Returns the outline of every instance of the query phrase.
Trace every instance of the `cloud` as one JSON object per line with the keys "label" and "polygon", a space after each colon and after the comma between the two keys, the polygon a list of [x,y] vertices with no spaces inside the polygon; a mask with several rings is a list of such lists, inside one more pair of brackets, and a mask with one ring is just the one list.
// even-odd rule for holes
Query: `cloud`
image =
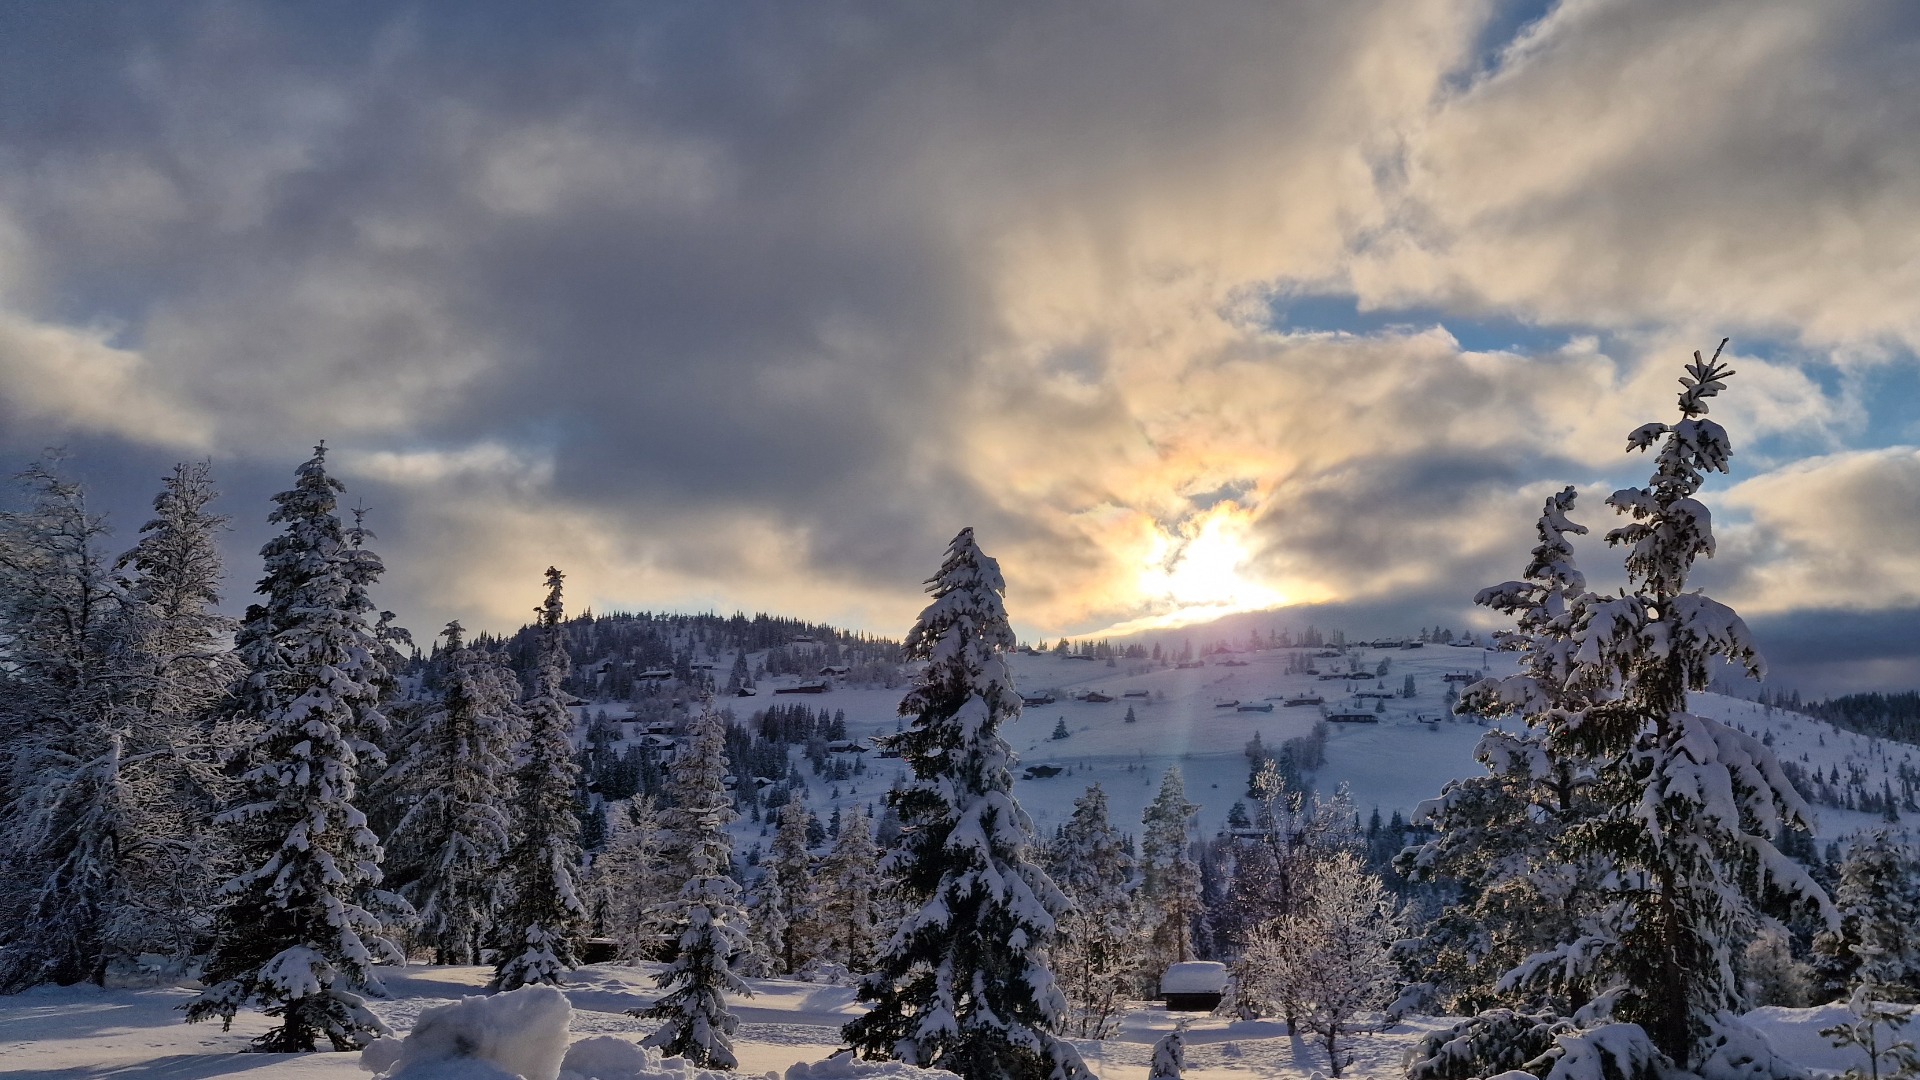
{"label": "cloud", "polygon": [[63,432],[115,433],[143,443],[196,451],[209,446],[215,426],[211,418],[158,379],[148,359],[139,352],[114,346],[107,330],[88,330],[45,324],[0,309],[0,413],[11,414],[12,422],[19,425],[50,424],[49,439]]}
{"label": "cloud", "polygon": [[1487,73],[1442,96],[1389,162],[1397,193],[1393,226],[1370,238],[1354,263],[1352,281],[1365,301],[1386,306],[1438,303],[1511,312],[1531,320],[1624,326],[1670,323],[1740,334],[1765,333],[1827,346],[1880,338],[1920,344],[1920,238],[1910,226],[1920,210],[1920,96],[1913,93],[1912,41],[1920,25],[1914,7],[1891,0],[1841,0],[1821,4],[1736,0],[1678,5],[1651,0],[1566,0],[1505,49]]}
{"label": "cloud", "polygon": [[1801,608],[1870,611],[1920,607],[1920,451],[1908,446],[1846,452],[1803,460],[1741,482],[1725,494],[1725,504],[1750,516],[1751,525],[1734,533],[1733,544],[1746,566],[1729,598],[1754,614],[1776,614]]}
{"label": "cloud", "polygon": [[[1478,0],[1344,4],[1113,4],[1098,13],[1014,4],[882,9],[583,5],[538,21],[485,3],[396,14],[206,4],[21,29],[34,99],[2,120],[16,152],[0,161],[0,292],[17,321],[0,323],[0,395],[17,425],[210,450],[245,481],[236,514],[326,436],[343,476],[374,505],[393,605],[413,624],[518,622],[554,562],[582,604],[770,608],[897,632],[922,602],[916,587],[956,529],[972,524],[1007,568],[1022,628],[1056,634],[1266,602],[1453,605],[1520,566],[1539,499],[1568,481],[1599,491],[1644,470],[1618,453],[1627,430],[1670,413],[1679,360],[1728,324],[1803,340],[1795,356],[1746,357],[1720,416],[1765,467],[1843,449],[1871,403],[1820,383],[1796,359],[1855,366],[1913,331],[1911,118],[1891,99],[1893,16],[1867,5],[1640,8],[1626,3],[1564,3],[1475,77],[1492,7]],[[1366,333],[1276,331],[1276,299],[1341,291],[1430,314]],[[1528,352],[1468,348],[1442,324],[1491,310],[1570,328]],[[123,446],[104,467],[148,476],[154,465]]]}

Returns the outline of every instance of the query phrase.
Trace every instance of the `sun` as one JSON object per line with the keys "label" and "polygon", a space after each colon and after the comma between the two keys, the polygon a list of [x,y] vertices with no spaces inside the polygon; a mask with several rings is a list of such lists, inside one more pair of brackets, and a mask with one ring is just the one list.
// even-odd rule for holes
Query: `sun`
{"label": "sun", "polygon": [[1250,538],[1253,516],[1235,503],[1223,503],[1171,530],[1164,530],[1140,574],[1140,595],[1163,609],[1160,616],[1170,626],[1231,613],[1286,605],[1287,597],[1249,577],[1249,567],[1253,560]]}

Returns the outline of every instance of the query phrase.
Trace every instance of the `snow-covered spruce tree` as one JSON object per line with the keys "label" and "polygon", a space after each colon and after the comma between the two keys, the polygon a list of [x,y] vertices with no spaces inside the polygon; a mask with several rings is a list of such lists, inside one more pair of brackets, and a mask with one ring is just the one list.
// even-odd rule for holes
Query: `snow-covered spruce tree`
{"label": "snow-covered spruce tree", "polygon": [[1376,875],[1369,873],[1355,854],[1340,851],[1323,864],[1297,910],[1262,927],[1248,947],[1248,968],[1259,981],[1254,992],[1296,1017],[1296,1023],[1319,1038],[1333,1077],[1341,1076],[1351,1057],[1342,1042],[1361,1013],[1386,1008],[1396,997],[1398,969],[1391,951],[1408,929],[1408,921]]}
{"label": "snow-covered spruce tree", "polygon": [[822,898],[820,906],[826,954],[854,973],[868,972],[878,944],[879,881],[874,871],[881,854],[873,839],[868,814],[856,805],[843,811],[839,836],[821,867]]}
{"label": "snow-covered spruce tree", "polygon": [[772,867],[764,865],[750,895],[747,908],[750,948],[746,955],[737,959],[734,966],[739,973],[752,977],[770,977],[781,973],[781,965],[787,950],[788,926],[785,895],[779,875]]}
{"label": "snow-covered spruce tree", "polygon": [[363,593],[369,564],[351,556],[335,507],[341,485],[324,471],[324,447],[298,469],[295,487],[276,496],[270,521],[283,529],[263,547],[265,574],[257,588],[265,602],[250,607],[236,639],[248,675],[235,691],[236,714],[258,732],[240,753],[242,795],[215,820],[234,829],[245,869],[227,884],[201,996],[186,1007],[189,1022],[219,1016],[227,1026],[239,1009],[253,1004],[283,1022],[252,1044],[265,1052],[313,1051],[322,1037],[336,1050],[354,1049],[386,1028],[365,1006],[360,992],[382,992],[373,967],[376,958],[403,961],[362,901],[381,879],[382,850],[354,799],[362,760],[379,755],[374,741],[387,727],[377,699],[388,674],[379,665]]}
{"label": "snow-covered spruce tree", "polygon": [[1156,797],[1144,810],[1141,849],[1142,882],[1136,899],[1144,906],[1150,936],[1145,979],[1154,984],[1169,964],[1194,959],[1194,925],[1201,910],[1201,872],[1191,853],[1193,823],[1199,807],[1186,799],[1181,771],[1176,766],[1168,768]]}
{"label": "snow-covered spruce tree", "polygon": [[442,684],[438,696],[415,710],[410,725],[399,734],[382,786],[391,802],[404,808],[387,837],[389,881],[418,911],[417,940],[432,949],[438,964],[475,964],[501,904],[498,868],[509,844],[510,822],[506,807],[513,792],[512,777],[518,680],[491,652],[466,646],[457,620],[446,626]]}
{"label": "snow-covered spruce tree", "polygon": [[613,833],[606,850],[594,863],[590,887],[603,898],[595,908],[603,914],[600,932],[613,937],[619,944],[620,955],[626,960],[657,959],[662,950],[659,904],[670,894],[662,873],[663,829],[659,814],[648,797],[637,794],[613,820]]}
{"label": "snow-covered spruce tree", "polygon": [[127,903],[120,909],[111,935],[120,954],[161,953],[182,966],[206,944],[221,884],[235,871],[224,835],[204,827],[223,801],[230,783],[220,767],[222,734],[214,708],[243,670],[227,641],[239,623],[217,612],[222,565],[216,538],[229,519],[208,510],[217,495],[207,461],[177,464],[153,502],[154,517],[142,526],[136,546],[118,559],[118,568],[129,577],[126,605],[131,640],[130,707],[123,776],[131,794],[128,829],[118,842],[128,876]]}
{"label": "snow-covered spruce tree", "polygon": [[574,805],[580,778],[571,740],[574,723],[562,685],[570,668],[564,635],[563,573],[551,566],[546,573],[548,594],[538,613],[541,638],[532,695],[522,708],[527,741],[515,778],[513,840],[504,865],[509,879],[509,903],[497,924],[500,955],[492,984],[498,990],[512,990],[526,984],[558,984],[564,972],[576,966],[572,941],[586,912],[577,892],[575,877],[581,857],[578,842],[580,823]]}
{"label": "snow-covered spruce tree", "polygon": [[1182,1080],[1185,1065],[1184,1038],[1185,1024],[1183,1023],[1154,1044],[1147,1080]]}
{"label": "snow-covered spruce tree", "polygon": [[1741,997],[1735,966],[1740,943],[1756,928],[1758,900],[1770,896],[1811,906],[1831,921],[1837,917],[1821,889],[1771,842],[1783,827],[1810,827],[1812,816],[1767,746],[1735,728],[1686,712],[1688,692],[1705,689],[1717,657],[1738,663],[1757,676],[1764,668],[1745,623],[1731,609],[1685,586],[1693,561],[1714,551],[1709,512],[1695,497],[1708,471],[1726,472],[1732,449],[1724,429],[1706,418],[1707,404],[1731,373],[1716,352],[1710,361],[1695,355],[1682,381],[1679,422],[1646,424],[1629,435],[1629,450],[1658,449],[1649,485],[1617,491],[1607,501],[1631,522],[1607,534],[1609,544],[1625,546],[1630,592],[1586,598],[1575,618],[1570,684],[1586,689],[1594,704],[1583,710],[1547,713],[1543,720],[1550,749],[1595,765],[1596,817],[1573,828],[1567,841],[1611,862],[1614,872],[1602,910],[1578,935],[1525,961],[1513,977],[1522,980],[1551,965],[1593,980],[1616,1022],[1641,1025],[1656,1047],[1682,1067],[1716,1072],[1718,1056],[1750,1041],[1732,1036]]}
{"label": "snow-covered spruce tree", "polygon": [[103,552],[107,527],[87,510],[82,488],[37,464],[18,477],[28,501],[23,510],[0,514],[0,762],[5,770],[0,779],[0,992],[15,992],[43,982],[103,981],[112,951],[112,924],[132,898],[120,843],[128,837],[131,800],[125,773],[134,676],[138,675],[125,592]]}
{"label": "snow-covered spruce tree", "polygon": [[1819,934],[1813,944],[1821,988],[1827,1000],[1843,997],[1862,984],[1872,984],[1878,993],[1904,1000],[1920,999],[1920,941],[1916,941],[1915,928],[1920,925],[1920,854],[1882,828],[1855,838],[1842,862],[1834,899],[1842,920],[1838,927]]}
{"label": "snow-covered spruce tree", "polygon": [[796,789],[792,798],[778,809],[778,821],[767,867],[778,881],[779,903],[783,926],[779,953],[773,957],[778,971],[784,974],[795,973],[817,954],[821,929],[817,910],[818,896],[813,860],[808,844],[808,822],[812,819],[800,790]]}
{"label": "snow-covered spruce tree", "polygon": [[1506,978],[1530,956],[1581,936],[1583,924],[1599,911],[1609,862],[1590,846],[1570,837],[1570,831],[1600,811],[1591,795],[1592,763],[1549,741],[1548,730],[1592,704],[1591,689],[1575,677],[1575,628],[1590,598],[1568,537],[1588,531],[1568,518],[1577,497],[1571,486],[1547,498],[1536,526],[1538,540],[1521,579],[1481,590],[1475,602],[1515,617],[1516,629],[1496,635],[1499,649],[1519,653],[1520,672],[1475,683],[1461,699],[1460,710],[1484,716],[1522,715],[1530,727],[1522,733],[1489,730],[1475,751],[1488,774],[1450,781],[1437,799],[1421,804],[1415,819],[1433,826],[1433,838],[1403,853],[1397,863],[1410,880],[1443,882],[1456,890],[1425,930],[1416,948],[1436,1003],[1451,1012],[1474,1012],[1499,1005],[1542,1005],[1570,1013],[1585,1006],[1606,973],[1562,967],[1538,968],[1539,978],[1525,985]]}
{"label": "snow-covered spruce tree", "polygon": [[1052,958],[1056,976],[1071,1007],[1070,1028],[1081,1038],[1105,1038],[1137,979],[1142,953],[1130,889],[1135,866],[1128,842],[1110,822],[1107,795],[1097,782],[1076,801],[1070,818],[1049,847],[1049,871],[1073,906],[1059,918]]}
{"label": "snow-covered spruce tree", "polygon": [[862,1055],[955,1072],[968,1080],[1070,1080],[1087,1074],[1077,1052],[1056,1034],[1067,1008],[1045,962],[1045,951],[1067,900],[1028,854],[1033,845],[1031,821],[1012,796],[1012,754],[999,729],[1019,714],[1020,702],[1003,654],[1016,644],[1002,601],[1005,585],[997,563],[979,550],[970,527],[956,535],[928,586],[933,598],[905,639],[905,657],[926,663],[898,710],[910,725],[884,741],[899,750],[912,778],[887,796],[905,828],[882,865],[908,910],[858,991],[872,1010],[843,1027],[844,1036]]}
{"label": "snow-covered spruce tree", "polygon": [[677,937],[675,957],[656,981],[668,993],[638,1015],[670,1021],[645,1042],[668,1056],[680,1056],[699,1068],[734,1069],[737,1065],[730,1038],[739,1023],[727,1006],[726,994],[749,995],[747,985],[731,970],[731,959],[749,949],[737,884],[731,877],[731,840],[725,828],[734,817],[733,801],[724,784],[727,766],[724,720],[709,708],[691,724],[684,756],[675,766],[675,801],[696,831],[685,838],[690,876],[665,914]]}

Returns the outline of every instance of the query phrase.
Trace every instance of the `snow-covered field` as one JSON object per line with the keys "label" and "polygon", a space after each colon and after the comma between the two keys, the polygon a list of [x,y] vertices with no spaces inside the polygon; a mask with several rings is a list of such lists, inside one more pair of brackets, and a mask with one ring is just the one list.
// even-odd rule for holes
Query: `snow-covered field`
{"label": "snow-covered field", "polygon": [[[269,1026],[258,1014],[242,1013],[230,1034],[211,1024],[185,1025],[177,1009],[195,992],[188,987],[162,986],[108,989],[44,987],[0,1000],[0,1076],[187,1080],[222,1076],[366,1079],[358,1054],[256,1055],[239,1053],[248,1039]],[[778,980],[751,980],[754,997],[735,1003],[742,1024],[736,1043],[743,1076],[782,1073],[796,1063],[821,1061],[839,1046],[838,1027],[858,1011],[849,989]],[[1307,1077],[1326,1068],[1317,1046],[1288,1036],[1279,1021],[1236,1021],[1198,1015],[1188,1035],[1186,1076],[1200,1080],[1245,1080],[1250,1077]],[[657,1023],[624,1015],[652,1000],[651,967],[600,965],[579,969],[564,990],[573,1008],[571,1038],[612,1035],[637,1041]],[[374,1002],[374,1010],[400,1035],[406,1035],[423,1009],[479,993],[488,972],[482,967],[419,967],[388,973],[390,998]],[[1147,1073],[1152,1043],[1173,1028],[1178,1015],[1142,1002],[1125,1015],[1120,1034],[1106,1041],[1077,1043],[1089,1065],[1105,1080],[1141,1080]],[[1817,1034],[1845,1014],[1840,1005],[1807,1010],[1761,1009],[1750,1015],[1788,1058],[1816,1070],[1839,1070],[1850,1062]],[[1450,1022],[1418,1016],[1354,1040],[1356,1057],[1349,1075],[1364,1080],[1397,1080],[1406,1049],[1421,1035]]]}

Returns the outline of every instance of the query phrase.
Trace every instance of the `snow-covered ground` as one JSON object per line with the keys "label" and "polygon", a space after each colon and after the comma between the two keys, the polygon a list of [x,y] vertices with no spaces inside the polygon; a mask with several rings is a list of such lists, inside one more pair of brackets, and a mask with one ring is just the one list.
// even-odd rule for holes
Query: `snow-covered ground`
{"label": "snow-covered ground", "polygon": [[[239,1053],[249,1038],[269,1026],[259,1014],[242,1012],[230,1034],[211,1024],[186,1025],[178,1009],[195,991],[181,986],[109,989],[44,987],[0,1000],[0,1076],[150,1078],[172,1080],[227,1076],[367,1079],[358,1054],[256,1055]],[[735,1002],[742,1026],[735,1042],[743,1076],[782,1073],[796,1063],[821,1061],[839,1047],[838,1027],[859,1010],[849,989],[778,980],[752,980],[753,998]],[[1187,1076],[1196,1080],[1245,1080],[1250,1077],[1307,1077],[1326,1068],[1316,1044],[1288,1036],[1279,1021],[1235,1021],[1199,1015],[1188,1033]],[[658,1023],[626,1016],[625,1010],[649,1004],[654,995],[649,968],[600,964],[575,971],[565,992],[572,1005],[571,1039],[609,1035],[637,1041]],[[416,967],[388,973],[390,997],[372,1007],[400,1035],[406,1035],[423,1010],[479,993],[488,971],[478,967]],[[1146,1076],[1152,1045],[1183,1016],[1143,1002],[1127,1012],[1116,1038],[1077,1042],[1093,1071],[1107,1080],[1140,1080]],[[1761,1009],[1751,1015],[1787,1058],[1821,1071],[1845,1068],[1851,1061],[1817,1034],[1845,1015],[1840,1005],[1807,1010]],[[1449,1025],[1448,1020],[1417,1017],[1355,1039],[1356,1060],[1348,1075],[1363,1080],[1398,1080],[1406,1051],[1421,1034]]]}

